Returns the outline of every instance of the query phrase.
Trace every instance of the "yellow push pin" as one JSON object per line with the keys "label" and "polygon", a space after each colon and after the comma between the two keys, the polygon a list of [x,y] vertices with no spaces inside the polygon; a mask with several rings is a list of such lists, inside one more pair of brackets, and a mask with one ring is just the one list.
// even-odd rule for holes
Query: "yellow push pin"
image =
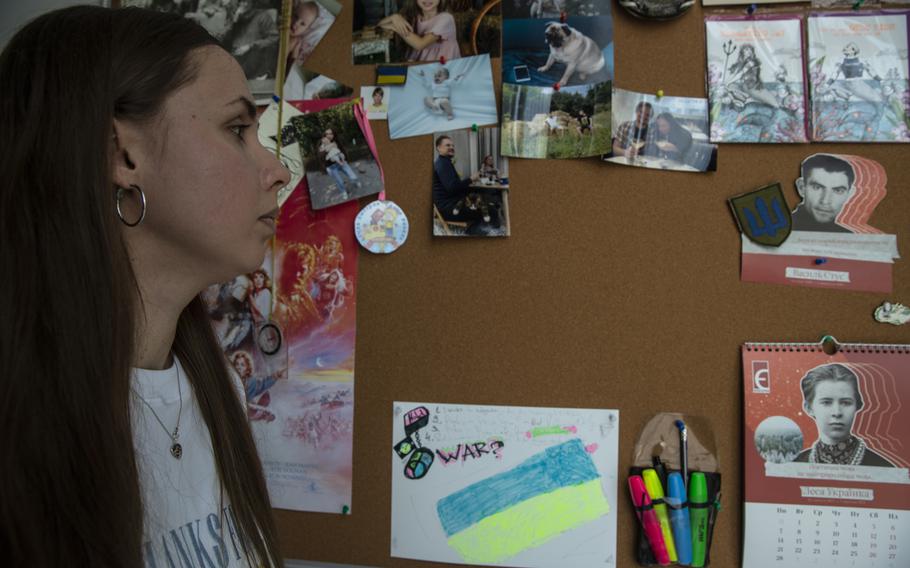
{"label": "yellow push pin", "polygon": [[662,98],[664,95],[664,91],[661,89],[659,89],[656,94],[656,95],[658,98]]}

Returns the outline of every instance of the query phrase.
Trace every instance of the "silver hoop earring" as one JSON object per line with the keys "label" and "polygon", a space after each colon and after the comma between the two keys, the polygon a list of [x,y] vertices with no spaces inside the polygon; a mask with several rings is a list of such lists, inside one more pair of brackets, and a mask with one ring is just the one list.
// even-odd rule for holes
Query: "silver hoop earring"
{"label": "silver hoop earring", "polygon": [[[116,194],[116,211],[122,223],[129,227],[134,227],[139,225],[144,219],[146,212],[147,204],[145,194],[137,184],[132,184],[127,188],[118,187]],[[131,223],[126,220],[121,209],[121,200],[128,191],[138,191],[141,208],[140,216],[137,221]]]}

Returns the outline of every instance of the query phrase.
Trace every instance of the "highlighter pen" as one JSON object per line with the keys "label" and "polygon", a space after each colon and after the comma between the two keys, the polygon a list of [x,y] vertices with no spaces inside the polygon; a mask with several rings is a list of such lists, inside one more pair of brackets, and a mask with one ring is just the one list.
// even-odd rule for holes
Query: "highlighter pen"
{"label": "highlighter pen", "polygon": [[678,560],[668,516],[666,504],[664,502],[664,492],[658,476],[654,469],[649,468],[642,471],[642,475],[645,486],[650,497],[661,528],[662,533],[670,561],[675,562]]}
{"label": "highlighter pen", "polygon": [[650,545],[656,561],[662,566],[670,565],[670,561],[661,531],[660,526],[641,476],[634,475],[629,477],[628,482],[634,508]]}
{"label": "highlighter pen", "polygon": [[670,508],[669,512],[670,522],[673,533],[679,565],[689,565],[692,560],[692,550],[690,520],[685,486],[680,473],[671,472],[668,479],[668,491],[665,504]]}
{"label": "highlighter pen", "polygon": [[706,479],[703,472],[692,472],[689,487],[689,496],[690,518],[692,538],[692,559],[691,566],[698,568],[703,567],[705,563],[708,522],[708,506]]}

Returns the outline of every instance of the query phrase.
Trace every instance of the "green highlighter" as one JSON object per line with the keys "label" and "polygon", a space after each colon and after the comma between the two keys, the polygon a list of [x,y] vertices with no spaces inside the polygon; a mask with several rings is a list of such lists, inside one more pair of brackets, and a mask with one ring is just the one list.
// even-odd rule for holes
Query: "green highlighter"
{"label": "green highlighter", "polygon": [[689,510],[691,526],[692,544],[692,567],[703,567],[705,562],[708,524],[708,500],[706,480],[704,473],[700,472],[692,472],[689,483]]}

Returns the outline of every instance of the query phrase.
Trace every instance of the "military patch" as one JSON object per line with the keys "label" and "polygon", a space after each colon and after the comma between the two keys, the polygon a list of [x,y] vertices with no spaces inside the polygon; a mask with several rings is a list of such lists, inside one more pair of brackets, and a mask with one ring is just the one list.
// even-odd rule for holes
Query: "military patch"
{"label": "military patch", "polygon": [[768,246],[780,246],[789,236],[791,232],[791,215],[779,182],[775,183],[750,192],[733,197],[728,200],[740,229],[742,233],[755,243]]}

